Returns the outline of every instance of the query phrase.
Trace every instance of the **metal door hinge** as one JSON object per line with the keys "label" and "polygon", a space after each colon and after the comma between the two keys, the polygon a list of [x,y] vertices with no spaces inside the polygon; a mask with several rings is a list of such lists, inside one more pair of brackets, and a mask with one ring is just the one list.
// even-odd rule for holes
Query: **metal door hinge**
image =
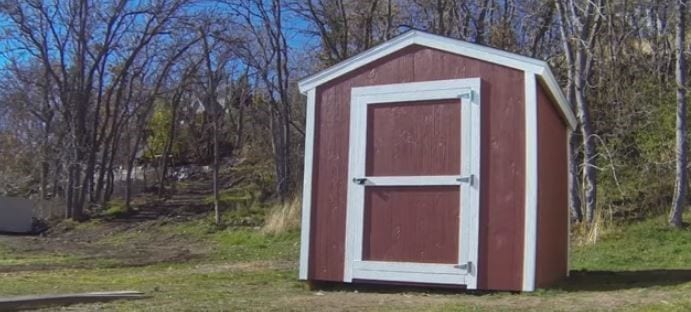
{"label": "metal door hinge", "polygon": [[462,264],[454,265],[454,268],[461,269],[459,270],[464,270],[468,272],[471,272],[473,267],[472,262],[469,261],[469,262]]}
{"label": "metal door hinge", "polygon": [[464,177],[460,177],[456,179],[459,182],[464,183],[468,183],[473,186],[475,178],[474,175],[471,174],[471,175]]}
{"label": "metal door hinge", "polygon": [[474,94],[473,90],[468,90],[468,91],[461,93],[457,96],[461,99],[467,99],[471,102],[475,101],[474,100]]}
{"label": "metal door hinge", "polygon": [[366,183],[367,179],[365,178],[353,178],[352,181],[357,184],[360,185],[364,185]]}

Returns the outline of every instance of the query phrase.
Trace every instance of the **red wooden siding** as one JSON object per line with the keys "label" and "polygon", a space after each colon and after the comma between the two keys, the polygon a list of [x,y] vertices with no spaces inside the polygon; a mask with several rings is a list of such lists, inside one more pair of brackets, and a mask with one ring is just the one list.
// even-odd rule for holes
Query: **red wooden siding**
{"label": "red wooden siding", "polygon": [[363,241],[363,260],[391,261],[400,261],[430,263],[458,263],[459,217],[459,188],[455,186],[441,186],[437,187],[367,187],[365,193],[365,217]]}
{"label": "red wooden siding", "polygon": [[565,277],[566,273],[568,257],[568,202],[567,185],[568,181],[567,170],[567,126],[541,85],[538,85],[538,213],[538,235],[536,277],[536,287],[545,287]]}
{"label": "red wooden siding", "polygon": [[460,102],[457,98],[452,100],[416,102],[369,105],[368,110],[368,127],[366,176],[402,176],[425,175],[451,175],[460,173]]}
{"label": "red wooden siding", "polygon": [[482,111],[482,150],[480,226],[480,255],[478,287],[483,289],[520,290],[522,283],[522,269],[525,163],[524,135],[523,72],[513,69],[424,47],[411,46],[316,88],[316,121],[310,253],[309,266],[309,279],[341,282],[343,275],[347,179],[350,90],[354,87],[381,84],[478,77],[483,78]]}

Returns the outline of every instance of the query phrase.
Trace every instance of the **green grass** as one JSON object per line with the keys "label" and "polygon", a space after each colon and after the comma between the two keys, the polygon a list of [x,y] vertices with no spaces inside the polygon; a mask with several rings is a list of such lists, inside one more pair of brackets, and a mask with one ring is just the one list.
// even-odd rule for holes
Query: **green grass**
{"label": "green grass", "polygon": [[[142,300],[73,306],[76,310],[157,311],[219,310],[289,310],[452,311],[612,311],[691,311],[691,248],[691,230],[670,230],[662,219],[651,219],[643,222],[610,227],[595,245],[572,246],[572,277],[554,288],[527,294],[492,293],[481,296],[423,290],[398,292],[355,291],[349,288],[319,292],[308,291],[304,284],[297,280],[297,261],[299,246],[299,232],[294,231],[278,235],[265,235],[255,228],[218,228],[207,219],[193,221],[164,223],[142,230],[114,233],[112,237],[96,243],[116,248],[128,242],[143,242],[152,237],[169,237],[209,247],[203,257],[182,262],[130,267],[112,267],[93,265],[98,260],[57,253],[15,253],[0,245],[0,265],[19,266],[29,263],[51,263],[66,261],[82,263],[83,267],[58,268],[48,271],[27,271],[0,273],[0,296],[51,293],[118,290],[140,290],[152,297]],[[99,224],[74,226],[82,230],[98,228]]]}
{"label": "green grass", "polygon": [[156,265],[140,268],[129,268],[82,270],[64,270],[48,272],[16,274],[2,277],[3,283],[0,283],[0,294],[9,295],[18,295],[30,293],[54,293],[120,290],[137,290],[145,292],[153,297],[143,301],[125,301],[106,305],[111,308],[121,310],[145,310],[153,311],[192,310],[225,309],[234,310],[266,300],[256,294],[273,297],[306,291],[295,279],[296,272],[269,270],[247,272],[230,269],[224,270],[192,265]]}
{"label": "green grass", "polygon": [[125,200],[115,199],[114,200],[110,200],[106,205],[105,209],[103,212],[104,217],[109,218],[116,218],[120,217],[125,216],[127,212],[126,207]]}
{"label": "green grass", "polygon": [[177,224],[167,225],[157,230],[163,233],[188,236],[211,246],[212,250],[208,257],[214,260],[247,261],[297,260],[299,248],[299,231],[293,231],[277,235],[270,235],[259,232],[256,228],[238,227],[217,228],[209,218],[200,220]]}
{"label": "green grass", "polygon": [[224,231],[213,236],[213,239],[216,243],[218,247],[215,252],[215,256],[223,260],[238,261],[250,261],[267,260],[271,261],[280,260],[296,260],[298,255],[299,247],[299,232],[295,231],[278,235],[267,235],[249,230],[236,230],[232,231]]}
{"label": "green grass", "polygon": [[[670,228],[666,223],[664,218],[655,218],[641,222],[625,225],[619,225],[608,230],[595,245],[577,246],[572,250],[571,261],[572,269],[579,270],[617,270],[676,269],[682,268],[691,269],[691,228],[678,230]],[[687,220],[691,218],[691,215],[686,215]]]}
{"label": "green grass", "polygon": [[76,263],[79,258],[71,255],[55,253],[48,254],[36,253],[25,253],[17,255],[14,254],[10,251],[4,251],[0,250],[0,266],[9,266],[32,265],[40,265],[59,264]]}

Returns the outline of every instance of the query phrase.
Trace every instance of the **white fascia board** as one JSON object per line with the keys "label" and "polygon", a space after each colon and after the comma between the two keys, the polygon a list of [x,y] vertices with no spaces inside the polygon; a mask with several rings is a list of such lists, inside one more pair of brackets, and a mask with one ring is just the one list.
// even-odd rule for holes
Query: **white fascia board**
{"label": "white fascia board", "polygon": [[383,43],[356,55],[333,66],[303,79],[298,82],[299,91],[304,94],[320,85],[324,83],[354,70],[385,56],[413,44],[413,38],[417,32],[411,31]]}
{"label": "white fascia board", "polygon": [[546,65],[540,73],[538,73],[541,78],[556,101],[555,105],[557,105],[559,110],[566,121],[571,130],[575,130],[577,124],[577,120],[573,111],[561,88],[555,78],[549,66]]}
{"label": "white fascia board", "polygon": [[432,48],[489,62],[524,71],[539,73],[543,71],[544,62],[512,53],[471,43],[419,31],[409,31],[382,44],[354,56],[321,72],[307,77],[299,81],[298,85],[301,93],[305,94],[308,90],[374,61],[404,48],[415,44]]}
{"label": "white fascia board", "polygon": [[455,39],[418,31],[410,31],[341,62],[329,68],[300,80],[298,84],[300,92],[304,94],[320,85],[409,46],[414,45],[419,45],[496,64],[515,69],[536,74],[542,78],[550,92],[556,100],[556,104],[570,128],[575,129],[577,123],[573,112],[559,85],[553,75],[548,64],[543,61],[500,50]]}
{"label": "white fascia board", "polygon": [[413,38],[414,44],[425,46],[454,54],[465,56],[519,70],[535,73],[541,72],[544,68],[545,64],[541,61],[516,54],[451,38],[420,32]]}

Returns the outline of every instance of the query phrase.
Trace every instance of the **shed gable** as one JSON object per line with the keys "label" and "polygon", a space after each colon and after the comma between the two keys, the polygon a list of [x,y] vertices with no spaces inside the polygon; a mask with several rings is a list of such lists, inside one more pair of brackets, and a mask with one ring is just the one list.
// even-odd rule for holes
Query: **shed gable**
{"label": "shed gable", "polygon": [[576,118],[571,108],[563,94],[547,63],[543,61],[504,51],[480,45],[416,30],[411,30],[383,43],[339,63],[327,69],[305,78],[298,83],[300,91],[305,94],[309,91],[369,64],[396,53],[401,50],[414,45],[422,46],[474,59],[481,61],[536,74],[546,86],[547,91],[555,100],[554,102],[560,112],[561,116],[573,130],[576,125]]}

